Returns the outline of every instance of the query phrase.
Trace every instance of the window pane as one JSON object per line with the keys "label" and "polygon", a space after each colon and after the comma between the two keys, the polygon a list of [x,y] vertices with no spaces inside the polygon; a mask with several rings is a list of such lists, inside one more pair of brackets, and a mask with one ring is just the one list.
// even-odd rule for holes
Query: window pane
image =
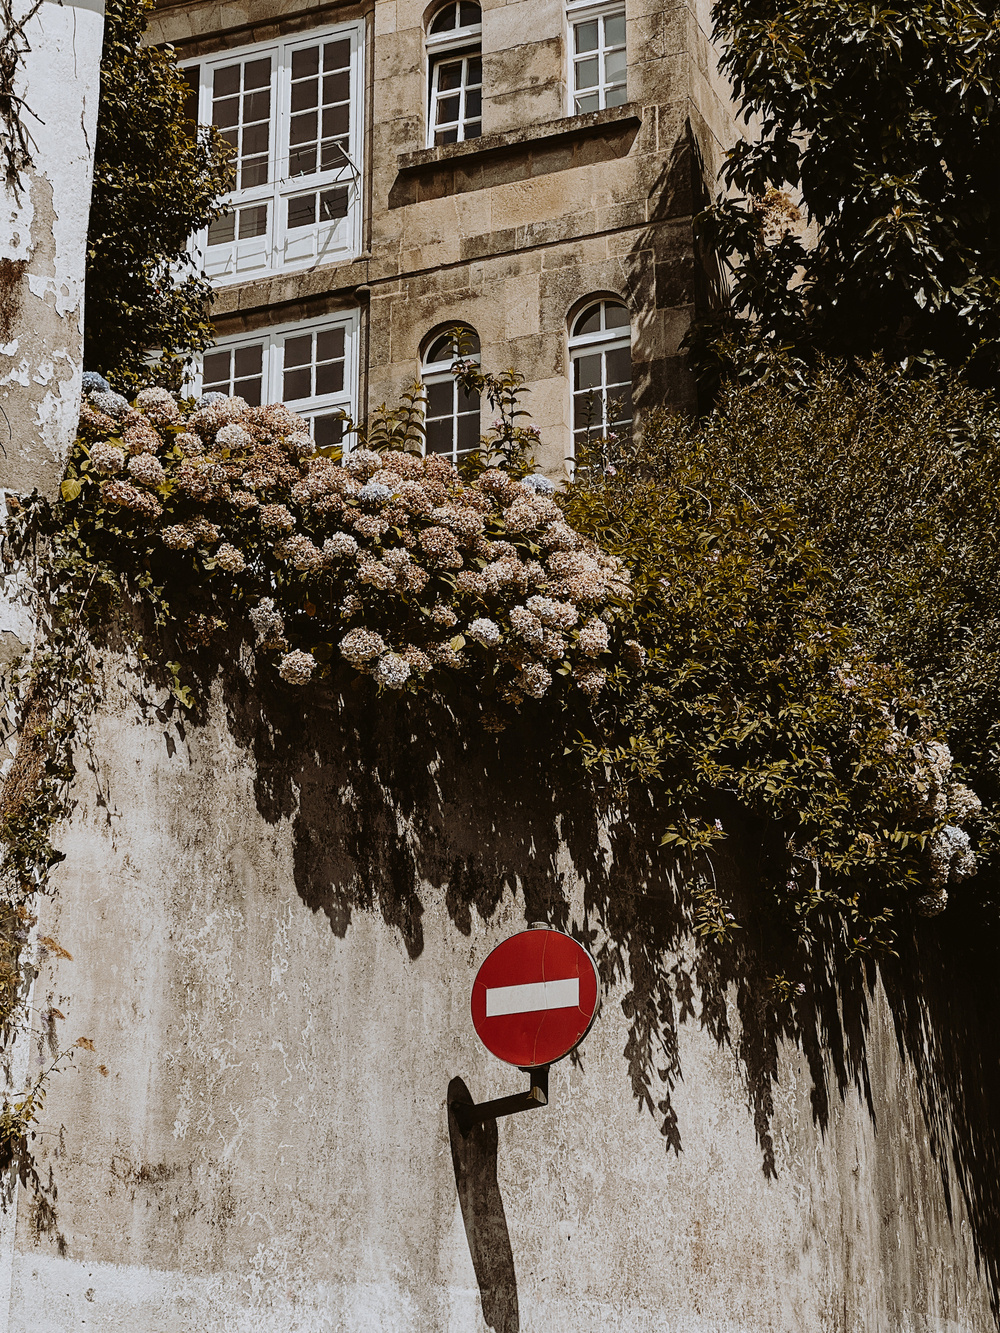
{"label": "window pane", "polygon": [[319,96],[319,79],[314,79],[292,84],[291,93],[291,109],[293,113],[317,107]]}
{"label": "window pane", "polygon": [[467,392],[456,383],[458,412],[463,413],[472,413],[476,415],[477,423],[480,406],[480,397],[477,391]]}
{"label": "window pane", "polygon": [[457,142],[458,140],[458,131],[457,126],[446,130],[435,132],[435,146],[439,146]]}
{"label": "window pane", "polygon": [[623,84],[609,89],[606,95],[606,105],[610,107],[624,105],[626,101],[626,86]]}
{"label": "window pane", "polygon": [[319,47],[311,47],[293,52],[291,77],[295,80],[317,75],[319,71]]}
{"label": "window pane", "polygon": [[311,377],[311,369],[307,367],[301,369],[285,370],[283,377],[283,399],[287,401],[305,398],[312,396]]}
{"label": "window pane", "polygon": [[478,120],[474,122],[466,122],[464,126],[464,132],[463,137],[467,140],[477,137],[481,134],[481,124]]}
{"label": "window pane", "polygon": [[267,230],[267,223],[268,207],[266,203],[248,208],[241,209],[239,216],[239,239],[245,239],[264,235]]}
{"label": "window pane", "polygon": [[243,134],[243,153],[245,157],[254,157],[267,153],[269,145],[269,127],[267,123],[245,127]]}
{"label": "window pane", "polygon": [[574,327],[574,335],[582,335],[597,332],[601,326],[601,305],[598,303],[586,309],[578,318]]}
{"label": "window pane", "polygon": [[576,53],[595,51],[598,46],[598,24],[596,20],[575,25],[574,32]]}
{"label": "window pane", "polygon": [[451,362],[455,357],[455,342],[453,333],[446,333],[434,341],[427,353],[425,359],[425,364],[433,364],[446,361]]}
{"label": "window pane", "polygon": [[442,99],[438,102],[437,109],[436,123],[441,124],[453,122],[457,120],[459,112],[459,96],[454,96]]}
{"label": "window pane", "polygon": [[244,89],[251,89],[269,87],[271,80],[271,61],[269,57],[261,60],[250,62],[244,67]]}
{"label": "window pane", "polygon": [[300,148],[292,150],[289,157],[289,175],[296,176],[315,173],[317,156],[315,145],[305,148]]}
{"label": "window pane", "polygon": [[431,25],[430,32],[436,33],[454,30],[456,24],[456,4],[449,4],[436,16]]}
{"label": "window pane", "polygon": [[577,62],[575,68],[575,85],[577,89],[595,87],[598,83],[598,61],[596,57],[591,57]]}
{"label": "window pane", "polygon": [[[347,188],[337,188],[332,190],[324,191],[320,197],[320,219],[324,221],[331,221],[346,217],[348,212],[349,192]],[[341,330],[341,341],[344,335]]]}
{"label": "window pane", "polygon": [[600,102],[598,93],[592,93],[575,99],[575,109],[577,114],[585,114],[600,109]]}
{"label": "window pane", "polygon": [[626,38],[625,15],[621,13],[607,17],[605,21],[605,42],[606,46],[624,45]]}
{"label": "window pane", "polygon": [[466,116],[476,119],[479,119],[481,115],[481,99],[482,95],[480,90],[476,89],[468,92],[466,98]]}
{"label": "window pane", "polygon": [[343,423],[341,419],[333,416],[321,416],[312,419],[313,437],[317,448],[328,448],[340,444],[343,438]]}
{"label": "window pane", "polygon": [[478,414],[467,414],[459,416],[458,420],[457,447],[460,452],[466,452],[477,447],[479,443],[479,421]]}
{"label": "window pane", "polygon": [[606,354],[607,376],[607,382],[610,386],[631,382],[631,358],[630,349],[626,347],[609,350]]}
{"label": "window pane", "polygon": [[250,122],[263,121],[269,119],[270,113],[270,89],[262,91],[257,91],[244,95],[243,102],[243,116],[244,122]]}
{"label": "window pane", "polygon": [[480,6],[467,0],[461,0],[459,8],[459,27],[469,27],[481,24],[482,19]]}
{"label": "window pane", "polygon": [[325,44],[324,49],[324,71],[344,69],[350,66],[350,43],[348,39]]}
{"label": "window pane", "polygon": [[442,91],[460,88],[462,80],[463,62],[454,62],[447,64],[443,64],[438,67],[438,89]]}
{"label": "window pane", "polygon": [[349,128],[349,107],[346,103],[324,109],[322,122],[323,128],[323,134],[325,138],[347,135]]}
{"label": "window pane", "polygon": [[326,104],[349,101],[350,93],[350,83],[349,72],[340,72],[325,77],[323,81],[323,99]]}
{"label": "window pane", "polygon": [[229,212],[210,224],[208,232],[208,246],[230,243],[235,240],[235,232],[236,218],[234,212]]}
{"label": "window pane", "polygon": [[241,378],[261,373],[262,367],[262,346],[260,344],[234,349],[234,368],[236,377]]}
{"label": "window pane", "polygon": [[287,225],[289,229],[310,225],[316,222],[316,194],[309,194],[288,199]]}
{"label": "window pane", "polygon": [[427,398],[426,415],[435,418],[445,415],[450,416],[454,409],[454,382],[450,380],[433,383],[426,386]]}
{"label": "window pane", "polygon": [[482,82],[482,61],[480,56],[474,56],[468,58],[467,84],[473,86],[479,86]]}
{"label": "window pane", "polygon": [[613,51],[606,54],[605,69],[605,82],[617,82],[624,79],[626,71],[626,55],[624,51]]}
{"label": "window pane", "polygon": [[229,392],[231,361],[231,354],[228,350],[223,352],[207,353],[204,358],[203,367],[203,383],[204,391],[222,391]]}
{"label": "window pane", "polygon": [[453,419],[449,417],[427,422],[425,439],[427,453],[444,454],[451,455],[453,446]]}
{"label": "window pane", "polygon": [[260,376],[242,381],[237,380],[234,389],[237,396],[242,396],[250,406],[259,406],[262,400],[261,383]]}
{"label": "window pane", "polygon": [[284,343],[284,364],[286,368],[290,367],[307,366],[311,364],[313,343],[312,335],[285,338]]}
{"label": "window pane", "polygon": [[239,92],[240,84],[240,65],[235,65],[215,70],[213,78],[213,97],[217,99],[229,97]]}
{"label": "window pane", "polygon": [[574,362],[574,388],[579,391],[584,391],[600,387],[602,382],[601,373],[602,355],[599,353],[577,357]]}
{"label": "window pane", "polygon": [[321,331],[317,335],[316,361],[322,362],[345,357],[345,332],[342,327],[334,329]]}
{"label": "window pane", "polygon": [[623,390],[619,389],[608,394],[608,409],[607,413],[609,424],[623,424],[631,420],[631,394],[629,389]]}
{"label": "window pane", "polygon": [[239,97],[235,97],[227,99],[214,101],[212,112],[212,123],[219,128],[227,128],[235,126],[239,123]]}
{"label": "window pane", "polygon": [[290,122],[289,141],[290,145],[299,145],[315,140],[317,136],[318,120],[317,112],[313,111],[299,114],[291,117]]}
{"label": "window pane", "polygon": [[324,142],[321,149],[320,169],[323,171],[335,169],[342,167],[347,159],[342,140],[330,140]]}
{"label": "window pane", "polygon": [[[605,327],[609,329],[627,327],[630,322],[629,312],[625,307],[616,303],[609,302],[605,303]],[[581,328],[578,332],[584,332]]]}
{"label": "window pane", "polygon": [[267,184],[268,174],[267,158],[262,158],[244,163],[240,175],[240,183],[242,188],[251,188]]}
{"label": "window pane", "polygon": [[338,393],[344,389],[344,362],[339,360],[321,364],[316,367],[316,386],[315,391],[317,395]]}

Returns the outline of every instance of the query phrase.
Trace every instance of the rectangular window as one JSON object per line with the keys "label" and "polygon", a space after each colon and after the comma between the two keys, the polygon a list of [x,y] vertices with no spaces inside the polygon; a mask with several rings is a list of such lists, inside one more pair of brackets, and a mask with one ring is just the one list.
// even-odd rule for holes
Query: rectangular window
{"label": "rectangular window", "polygon": [[235,179],[229,210],[197,239],[207,274],[218,286],[279,271],[351,259],[360,249],[363,67],[363,27],[353,24],[228,53],[185,68],[185,77],[198,96],[199,120],[213,124],[232,148]]}
{"label": "rectangular window", "polygon": [[212,391],[239,395],[253,406],[280,401],[307,419],[318,448],[341,443],[341,424],[335,415],[339,409],[356,416],[357,348],[357,311],[303,323],[279,326],[253,333],[220,339],[203,357],[199,393]]}
{"label": "rectangular window", "polygon": [[624,7],[577,8],[569,12],[571,65],[569,82],[572,114],[581,114],[624,104],[626,100],[626,28]]}

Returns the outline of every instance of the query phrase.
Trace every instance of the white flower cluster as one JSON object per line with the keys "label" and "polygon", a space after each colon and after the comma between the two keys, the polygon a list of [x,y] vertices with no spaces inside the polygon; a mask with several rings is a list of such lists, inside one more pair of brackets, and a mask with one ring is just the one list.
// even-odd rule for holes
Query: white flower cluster
{"label": "white flower cluster", "polygon": [[[487,692],[513,705],[546,696],[556,683],[593,699],[601,692],[615,651],[609,609],[629,596],[625,567],[570,528],[561,515],[550,480],[537,475],[518,480],[496,467],[467,482],[445,458],[358,448],[339,461],[316,453],[306,422],[281,404],[250,407],[243,398],[206,393],[187,414],[165,389],[144,390],[131,406],[94,377],[81,416],[81,429],[103,505],[129,511],[130,532],[138,515],[158,537],[162,558],[185,551],[206,576],[232,579],[232,597],[252,599],[249,615],[263,650],[282,652],[280,675],[294,684],[329,673],[325,658],[295,656],[303,633],[309,646],[326,641],[334,663],[341,660],[385,689],[400,690],[444,669],[471,672]],[[84,486],[84,504],[97,488]]]}

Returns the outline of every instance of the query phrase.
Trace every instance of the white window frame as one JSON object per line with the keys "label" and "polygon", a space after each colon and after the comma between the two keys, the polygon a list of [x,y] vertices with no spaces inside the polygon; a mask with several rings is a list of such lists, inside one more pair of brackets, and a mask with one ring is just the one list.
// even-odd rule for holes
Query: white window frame
{"label": "white window frame", "polygon": [[[425,49],[428,66],[427,130],[426,141],[428,147],[435,147],[435,134],[439,127],[435,124],[438,100],[455,96],[457,90],[460,94],[460,115],[457,123],[459,132],[457,142],[465,142],[464,129],[467,90],[478,89],[482,101],[482,84],[469,86],[467,80],[467,63],[470,58],[479,58],[482,62],[482,21],[480,23],[435,34],[428,32],[425,39]],[[460,90],[451,89],[441,92],[438,87],[439,71],[449,56],[464,57]],[[448,5],[440,4],[430,18],[431,24]],[[482,134],[482,104],[479,119]]]}
{"label": "white window frame", "polygon": [[[607,95],[612,87],[623,86],[622,102],[616,101],[610,105],[622,105],[627,99],[627,71],[628,57],[627,32],[625,42],[607,47],[604,42],[604,21],[609,18],[619,16],[626,20],[626,9],[621,0],[596,4],[591,0],[566,6],[567,93],[567,115],[588,114],[576,111],[577,91],[575,86],[576,78],[576,65],[582,60],[597,56],[600,76],[598,85],[592,85],[589,91],[598,95],[598,111],[608,107]],[[575,49],[576,39],[575,29],[579,23],[597,21],[599,28],[599,41],[597,50],[578,57]],[[626,72],[624,85],[610,83],[606,76],[606,56],[608,52],[622,50],[625,54]]]}
{"label": "white window frame", "polygon": [[[252,44],[193,61],[183,67],[199,70],[199,123],[211,123],[214,70],[245,61],[268,58],[272,60],[271,96],[267,184],[235,190],[225,200],[235,209],[268,205],[267,231],[258,245],[239,247],[239,239],[209,248],[207,227],[193,239],[196,256],[215,286],[226,286],[264,276],[353,259],[361,249],[364,122],[364,24],[356,22],[312,30],[270,43]],[[288,176],[292,55],[297,50],[345,39],[350,42],[350,122],[346,160],[327,170],[293,177]],[[286,224],[290,199],[345,187],[348,191],[347,216],[290,229]]]}
{"label": "white window frame", "polygon": [[[357,420],[358,374],[359,311],[355,309],[308,320],[267,327],[253,332],[218,338],[208,353],[260,345],[262,349],[262,404],[286,402],[289,409],[310,420],[341,408],[353,419]],[[340,392],[290,400],[283,400],[284,343],[287,338],[335,329],[343,327],[345,334],[344,385]],[[203,359],[199,357],[193,392],[199,395],[203,392]],[[346,436],[342,443],[345,453],[349,451],[349,440]]]}
{"label": "white window frame", "polygon": [[[458,409],[459,387],[452,369],[458,358],[479,365],[482,351],[476,350],[460,358],[458,351],[452,352],[444,361],[428,362],[425,356],[421,358],[420,381],[424,388],[434,384],[449,383],[452,387],[452,406],[451,419],[454,424],[453,433],[454,447],[449,455],[438,452],[432,453],[425,448],[425,456],[447,457],[454,465],[478,449],[480,436],[477,431],[476,443],[465,450],[458,450],[458,432],[457,425],[459,416],[470,415],[474,413],[460,413]],[[431,335],[427,342],[428,352],[448,329]],[[468,325],[455,326],[474,332]],[[428,417],[426,400],[424,411],[426,421]],[[482,405],[480,401],[479,414],[480,426]]]}
{"label": "white window frame", "polygon": [[[610,330],[605,327],[588,334],[568,335],[568,347],[570,364],[571,434],[573,453],[575,457],[578,431],[585,429],[589,432],[599,430],[605,435],[610,428],[607,419],[607,369],[606,354],[614,350],[628,349],[631,361],[632,339],[631,316],[625,303],[615,298],[598,296],[580,304],[569,322],[571,330],[580,318],[595,305],[600,304],[602,308],[602,327],[605,322],[607,304],[623,308],[629,315],[629,323]],[[577,400],[575,364],[583,355],[602,354],[601,397],[601,421],[586,427],[576,424]],[[634,404],[630,387],[630,410],[629,425],[634,421]]]}

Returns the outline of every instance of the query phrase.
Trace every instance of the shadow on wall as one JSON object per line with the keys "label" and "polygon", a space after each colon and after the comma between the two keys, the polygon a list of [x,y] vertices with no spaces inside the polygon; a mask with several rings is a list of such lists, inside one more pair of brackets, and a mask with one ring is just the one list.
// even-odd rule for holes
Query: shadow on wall
{"label": "shadow on wall", "polygon": [[494,1333],[519,1333],[520,1325],[515,1270],[508,1226],[497,1176],[498,1130],[496,1121],[485,1121],[473,1126],[464,1135],[458,1124],[454,1107],[459,1104],[474,1105],[474,1100],[462,1079],[454,1077],[449,1084],[447,1098],[450,1145],[457,1189],[464,1226],[480,1294],[484,1321]]}
{"label": "shadow on wall", "polygon": [[[877,1119],[877,1053],[869,1050],[868,986],[858,969],[839,972],[819,949],[801,991],[789,1006],[772,1003],[767,979],[787,966],[775,933],[761,917],[753,870],[762,831],[720,800],[719,812],[736,852],[685,873],[715,875],[745,927],[727,948],[692,941],[678,866],[660,847],[652,803],[625,813],[605,809],[600,794],[560,761],[564,734],[543,710],[494,738],[469,717],[460,724],[446,708],[408,697],[376,699],[368,680],[324,699],[231,672],[225,682],[231,730],[254,755],[258,809],[268,821],[293,824],[295,886],[304,903],[343,938],[356,912],[377,912],[401,937],[412,960],[424,950],[422,885],[442,890],[454,926],[469,936],[476,920],[489,921],[507,891],[522,893],[526,919],[569,929],[594,950],[605,986],[622,985],[629,1035],[625,1053],[633,1097],[657,1121],[668,1152],[685,1149],[671,1094],[682,1076],[678,1042],[679,1025],[692,1021],[733,1051],[742,1068],[765,1178],[778,1174],[771,1127],[782,1046],[797,1046],[809,1064],[814,1122],[826,1131],[835,1099],[856,1088]],[[1000,1250],[1000,1158],[996,1107],[1000,1090],[996,1013],[1000,1012],[1000,986],[993,945],[1000,928],[983,929],[983,909],[971,892],[943,917],[920,925],[917,940],[883,971],[901,1049],[918,1079],[931,1143],[947,1187],[950,1155],[972,1220],[977,1254],[996,1293]],[[480,1284],[498,1330],[518,1329],[517,1299],[506,1223],[495,1177],[495,1124],[452,1146],[461,1207]],[[885,1187],[906,1211],[920,1187],[919,1174],[906,1165],[907,1144],[884,1144]],[[584,920],[571,922],[563,871],[567,854],[584,890]],[[448,1099],[469,1096],[456,1079]]]}

